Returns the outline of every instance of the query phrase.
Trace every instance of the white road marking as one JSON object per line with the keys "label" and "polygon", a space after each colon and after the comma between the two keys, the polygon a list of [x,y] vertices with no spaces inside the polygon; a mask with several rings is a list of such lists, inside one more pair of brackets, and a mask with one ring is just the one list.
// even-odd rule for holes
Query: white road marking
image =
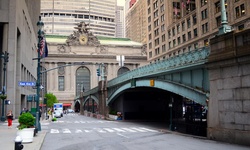
{"label": "white road marking", "polygon": [[109,132],[115,132],[115,131],[109,128],[102,128],[105,130]]}
{"label": "white road marking", "polygon": [[66,133],[70,133],[72,132],[68,129],[63,129],[63,131],[61,132]]}
{"label": "white road marking", "polygon": [[141,129],[152,132],[159,132],[156,130],[150,129],[142,127],[139,128]]}
{"label": "white road marking", "polygon": [[83,131],[87,133],[92,132],[92,130],[85,130]]}
{"label": "white road marking", "polygon": [[121,128],[124,130],[130,132],[138,132],[133,130],[132,129],[126,128]]}
{"label": "white road marking", "polygon": [[82,130],[78,129],[76,129],[75,133],[82,133]]}
{"label": "white road marking", "polygon": [[131,129],[141,132],[147,132],[147,131],[140,129],[133,127],[135,128],[131,128]]}
{"label": "white road marking", "polygon": [[119,133],[116,134],[118,135],[126,138],[130,138],[126,136]]}
{"label": "white road marking", "polygon": [[96,130],[101,133],[105,133],[107,132],[99,128],[93,128]]}
{"label": "white road marking", "polygon": [[52,129],[51,128],[50,133],[59,133],[59,130],[57,129]]}
{"label": "white road marking", "polygon": [[118,128],[111,128],[119,132],[127,132]]}

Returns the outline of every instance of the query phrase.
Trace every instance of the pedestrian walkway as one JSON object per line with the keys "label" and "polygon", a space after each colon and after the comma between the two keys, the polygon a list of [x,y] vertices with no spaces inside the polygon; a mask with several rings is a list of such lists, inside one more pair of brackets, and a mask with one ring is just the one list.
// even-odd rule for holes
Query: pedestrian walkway
{"label": "pedestrian walkway", "polygon": [[[16,119],[14,120],[13,121],[13,127],[10,129],[8,129],[7,122],[0,122],[0,143],[1,147],[5,150],[13,150],[15,145],[15,143],[14,141],[17,135],[16,136],[17,132],[18,129],[16,128],[18,125],[18,120]],[[41,147],[46,134],[46,131],[39,131],[35,137],[34,138],[32,143],[27,143],[23,144],[24,148],[22,149],[27,150],[39,150]],[[40,122],[43,123],[48,122],[47,120],[44,120]]]}
{"label": "pedestrian walkway", "polygon": [[51,129],[49,133],[53,133],[51,134],[58,133],[68,133],[66,134],[73,133],[96,133],[94,132],[103,133],[116,133],[120,132],[125,133],[136,133],[141,132],[139,133],[155,132],[159,132],[159,131],[143,127],[129,127],[125,128],[123,127],[121,128],[100,128],[86,129],[88,128],[82,129],[66,129],[68,128],[62,129]]}

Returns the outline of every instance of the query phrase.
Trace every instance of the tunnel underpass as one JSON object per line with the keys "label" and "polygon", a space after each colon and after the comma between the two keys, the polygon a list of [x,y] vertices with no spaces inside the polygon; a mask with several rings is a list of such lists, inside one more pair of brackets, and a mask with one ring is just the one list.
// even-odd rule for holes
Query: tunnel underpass
{"label": "tunnel underpass", "polygon": [[[179,132],[201,136],[206,136],[206,129],[207,125],[206,116],[207,110],[204,113],[205,107],[174,93],[159,89],[155,88],[145,87],[141,87],[139,88],[135,88],[129,89],[120,94],[117,98],[110,106],[110,111],[122,112],[123,116],[123,120],[128,121],[154,122],[158,124],[158,126],[168,127],[172,122],[172,130]],[[168,107],[172,105],[172,107]]]}

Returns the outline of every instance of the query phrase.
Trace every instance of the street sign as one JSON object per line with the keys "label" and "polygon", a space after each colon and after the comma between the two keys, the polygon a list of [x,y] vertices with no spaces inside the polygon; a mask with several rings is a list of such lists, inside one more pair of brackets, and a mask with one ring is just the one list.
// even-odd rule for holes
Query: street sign
{"label": "street sign", "polygon": [[18,85],[21,86],[35,86],[36,84],[36,82],[31,82],[19,81]]}

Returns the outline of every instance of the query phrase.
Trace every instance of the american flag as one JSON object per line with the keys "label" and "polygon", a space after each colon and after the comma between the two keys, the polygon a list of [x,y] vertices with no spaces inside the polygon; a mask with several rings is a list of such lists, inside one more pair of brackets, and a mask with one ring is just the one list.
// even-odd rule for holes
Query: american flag
{"label": "american flag", "polygon": [[42,57],[47,57],[48,55],[48,51],[46,39],[43,37],[42,38],[40,42],[40,48],[39,52],[41,57],[44,58]]}

